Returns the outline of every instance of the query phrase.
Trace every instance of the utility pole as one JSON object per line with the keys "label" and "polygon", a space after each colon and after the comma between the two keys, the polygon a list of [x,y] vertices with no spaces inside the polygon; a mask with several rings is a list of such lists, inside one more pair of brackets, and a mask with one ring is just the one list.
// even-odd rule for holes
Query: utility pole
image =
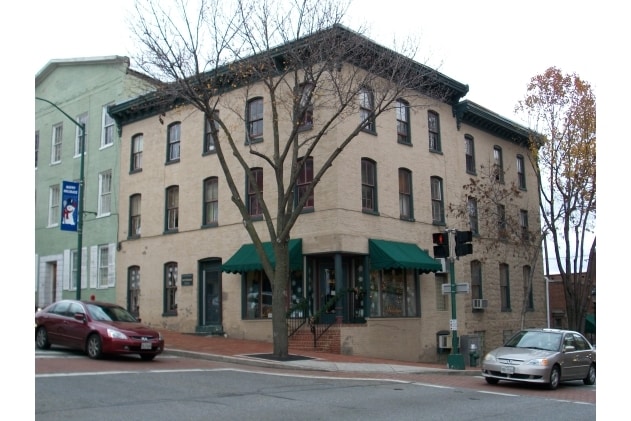
{"label": "utility pole", "polygon": [[79,202],[77,216],[77,258],[76,265],[77,269],[76,274],[76,299],[81,300],[81,276],[83,231],[82,233],[83,221],[84,199],[84,167],[85,145],[85,124],[78,122],[52,102],[46,99],[38,97],[34,99],[45,102],[51,105],[59,111],[76,125],[80,128],[80,142],[81,148],[80,165],[79,188]]}
{"label": "utility pole", "polygon": [[456,229],[449,229],[447,232],[449,239],[449,254],[447,258],[449,262],[449,273],[451,289],[451,312],[450,329],[452,332],[452,350],[447,360],[449,369],[454,369],[465,370],[465,365],[464,356],[459,351],[459,341],[457,329],[456,295],[457,288],[456,284],[455,273],[456,245]]}

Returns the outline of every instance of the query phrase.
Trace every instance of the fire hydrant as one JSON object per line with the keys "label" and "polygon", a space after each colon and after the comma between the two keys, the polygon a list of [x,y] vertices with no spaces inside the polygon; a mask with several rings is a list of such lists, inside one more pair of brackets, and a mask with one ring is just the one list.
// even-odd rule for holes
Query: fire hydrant
{"label": "fire hydrant", "polygon": [[479,358],[478,348],[476,344],[475,343],[471,343],[469,348],[470,364],[471,367],[476,367],[477,365],[477,361]]}

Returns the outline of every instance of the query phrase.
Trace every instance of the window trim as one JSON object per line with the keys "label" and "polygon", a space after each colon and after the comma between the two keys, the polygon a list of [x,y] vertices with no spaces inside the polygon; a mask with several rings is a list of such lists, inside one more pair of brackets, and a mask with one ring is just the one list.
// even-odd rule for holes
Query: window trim
{"label": "window trim", "polygon": [[[216,129],[216,124],[214,120],[210,121],[206,118],[204,118],[204,131],[203,146],[202,155],[216,154],[216,148],[214,140],[212,136],[212,126],[214,125]],[[218,110],[214,112],[218,114]]]}
{"label": "window trim", "polygon": [[360,123],[362,126],[367,119],[368,123],[360,130],[373,134],[376,134],[376,119],[374,114],[375,110],[375,102],[374,93],[372,89],[365,86],[360,88],[359,93],[359,105]]}
{"label": "window trim", "polygon": [[299,131],[305,131],[313,128],[313,114],[314,110],[313,97],[313,93],[315,89],[315,82],[308,81],[300,84],[298,88],[299,90],[299,100],[296,106],[297,110],[295,117],[295,123],[297,126]]}
{"label": "window trim", "polygon": [[[363,213],[367,213],[376,215],[379,213],[378,208],[378,188],[377,165],[375,161],[369,158],[361,158],[361,184],[362,192],[361,196],[362,200],[361,204]],[[365,205],[369,199],[367,198],[366,193],[370,193],[372,203],[373,207],[366,207]],[[365,178],[369,175],[373,178],[372,183]],[[368,170],[370,170],[368,174]]]}
{"label": "window trim", "polygon": [[142,160],[144,145],[144,133],[138,133],[133,135],[131,139],[131,146],[130,169],[130,173],[142,172]]}
{"label": "window trim", "polygon": [[501,147],[496,144],[493,148],[493,164],[494,178],[496,182],[504,184],[504,175],[503,156],[503,152]]}
{"label": "window trim", "polygon": [[[213,176],[206,178],[203,182],[203,194],[202,227],[213,227],[218,226],[219,196],[218,198],[218,177]],[[215,185],[215,196],[209,199],[207,194],[208,192],[208,184],[212,184],[211,183]],[[208,218],[210,213],[214,214],[215,218],[209,222]],[[213,207],[213,212],[209,212],[209,205]]]}
{"label": "window trim", "polygon": [[48,223],[47,227],[55,227],[59,225],[61,216],[61,189],[59,184],[49,186],[49,197],[48,206],[49,212],[48,219]]}
{"label": "window trim", "polygon": [[[99,175],[99,190],[97,210],[97,217],[103,217],[111,215],[112,209],[112,201],[114,200],[113,189],[113,173],[111,169],[100,172]],[[109,185],[109,189],[105,190],[106,185],[106,180],[110,180],[107,183]],[[107,210],[104,209],[107,205]]]}
{"label": "window trim", "polygon": [[527,190],[526,185],[525,162],[523,155],[519,154],[516,157],[517,172],[518,182],[518,187],[522,190]]}
{"label": "window trim", "polygon": [[57,123],[52,126],[51,149],[51,164],[57,164],[61,163],[62,157],[63,130],[63,123]]}
{"label": "window trim", "polygon": [[[110,116],[108,112],[108,107],[113,104],[108,104],[103,106],[102,121],[102,128],[100,148],[101,149],[112,146],[115,140],[115,120]],[[111,134],[110,138],[111,142],[107,143],[108,138],[108,134]]]}
{"label": "window trim", "polygon": [[477,175],[475,157],[475,144],[474,137],[466,133],[464,137],[465,141],[465,169],[468,174]]}
{"label": "window trim", "polygon": [[508,264],[500,263],[499,266],[499,271],[500,298],[501,312],[511,312],[510,281],[510,277],[509,268]]}
{"label": "window trim", "polygon": [[[255,219],[262,218],[263,216],[262,206],[257,195],[257,189],[251,189],[250,175],[246,175],[246,191],[248,199],[247,206],[249,216]],[[264,180],[263,167],[255,167],[250,169],[250,173],[254,178],[260,194],[261,200],[262,201],[264,189],[263,184]],[[256,213],[252,213],[256,210]]]}
{"label": "window trim", "polygon": [[[398,168],[399,192],[399,199],[400,219],[408,221],[414,221],[414,211],[413,188],[413,182],[412,171],[406,168]],[[403,211],[403,207],[404,199],[407,199],[407,203],[408,211],[406,216]],[[407,191],[403,191],[403,188],[405,188],[407,183]]]}
{"label": "window trim", "polygon": [[[441,138],[440,127],[440,120],[439,113],[432,110],[428,110],[428,118],[427,123],[428,127],[429,149],[432,152],[442,152]],[[431,126],[433,126],[431,116],[435,117],[435,129]],[[432,135],[435,135],[435,141],[433,141]]]}
{"label": "window trim", "polygon": [[[76,158],[81,156],[81,127],[77,126],[75,128],[75,138],[74,153],[74,157]],[[82,124],[85,129],[83,146],[87,145],[88,141],[87,137],[88,135],[87,131],[88,125],[88,112],[84,112],[76,117],[76,121],[81,124]]]}
{"label": "window trim", "polygon": [[[299,158],[299,162],[298,165],[302,165],[296,178],[294,199],[294,206],[296,206],[302,197],[301,192],[305,191],[305,189],[309,187],[313,181],[314,171],[313,156],[306,157],[306,162],[304,162],[305,158]],[[316,191],[312,191],[309,197],[306,201],[302,210],[302,212],[309,212],[314,210],[315,203],[314,196]]]}
{"label": "window trim", "polygon": [[[411,135],[410,118],[410,107],[408,102],[402,99],[397,99],[395,103],[395,111],[397,127],[397,142],[401,144],[408,145],[412,145]],[[404,130],[400,130],[402,127]]]}
{"label": "window trim", "polygon": [[[445,225],[445,207],[444,203],[443,180],[441,177],[436,176],[432,176],[430,179],[430,192],[432,215],[432,223],[435,225]],[[436,211],[435,206],[439,207],[438,211],[441,215],[436,215]],[[434,193],[439,193],[441,197],[436,197]],[[439,217],[437,220],[437,216]]]}
{"label": "window trim", "polygon": [[[140,238],[141,234],[141,214],[142,196],[139,192],[130,196],[129,201],[129,219],[128,238],[132,239],[136,238]],[[137,201],[137,205],[133,204]]]}
{"label": "window trim", "polygon": [[164,264],[163,287],[163,316],[176,316],[178,307],[177,305],[178,273],[178,263],[171,261]]}
{"label": "window trim", "polygon": [[[166,163],[169,164],[180,162],[181,156],[181,141],[182,131],[181,122],[177,121],[170,124],[167,128],[167,140]],[[177,139],[175,140],[173,139],[175,134],[177,134]],[[177,157],[175,157],[176,151],[177,153]]]}
{"label": "window trim", "polygon": [[[248,100],[246,106],[246,117],[247,115],[246,123],[246,144],[258,143],[263,141],[264,131],[264,98],[259,96]],[[256,114],[253,111],[254,105],[260,103],[260,113],[255,110]],[[254,131],[254,129],[260,127],[260,131]]]}
{"label": "window trim", "polygon": [[[169,233],[178,232],[179,226],[179,185],[171,185],[165,189],[165,233]],[[175,201],[174,206],[171,206],[172,196],[170,196],[175,194]],[[173,226],[170,226],[173,218]]]}

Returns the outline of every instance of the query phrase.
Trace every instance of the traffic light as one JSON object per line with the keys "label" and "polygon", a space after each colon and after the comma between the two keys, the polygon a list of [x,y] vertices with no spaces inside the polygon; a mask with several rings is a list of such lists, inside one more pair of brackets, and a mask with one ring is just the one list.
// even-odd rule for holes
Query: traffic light
{"label": "traffic light", "polygon": [[444,258],[449,257],[449,245],[448,232],[442,233],[433,233],[432,236],[434,245],[433,249],[435,258]]}
{"label": "traffic light", "polygon": [[456,240],[455,249],[456,256],[462,256],[472,254],[473,251],[471,242],[472,242],[472,231],[456,231],[455,240]]}

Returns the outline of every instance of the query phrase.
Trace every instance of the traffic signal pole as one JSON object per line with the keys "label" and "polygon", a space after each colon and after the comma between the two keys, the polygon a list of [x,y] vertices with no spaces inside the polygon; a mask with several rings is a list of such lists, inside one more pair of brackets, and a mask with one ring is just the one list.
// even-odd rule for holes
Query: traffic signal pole
{"label": "traffic signal pole", "polygon": [[449,247],[450,247],[448,260],[449,262],[449,272],[451,291],[451,313],[450,328],[452,331],[452,349],[447,361],[449,369],[465,370],[465,363],[464,356],[459,351],[459,341],[457,329],[456,293],[455,264],[456,255],[455,251],[456,245],[456,229],[447,230],[449,239]]}

